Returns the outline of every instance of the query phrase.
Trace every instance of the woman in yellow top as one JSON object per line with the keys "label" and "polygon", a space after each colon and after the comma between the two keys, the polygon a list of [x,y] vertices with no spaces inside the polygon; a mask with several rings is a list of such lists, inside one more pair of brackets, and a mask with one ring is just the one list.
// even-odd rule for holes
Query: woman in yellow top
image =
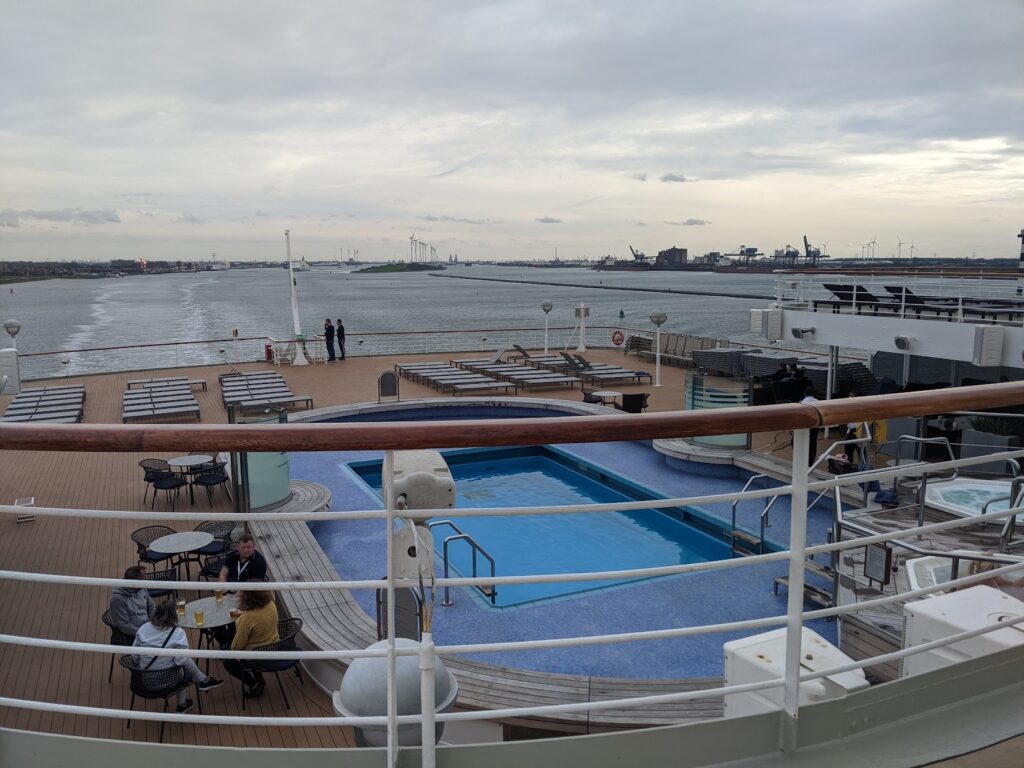
{"label": "woman in yellow top", "polygon": [[[279,639],[277,628],[278,624],[278,613],[271,591],[241,591],[239,601],[239,611],[235,623],[235,635],[230,647],[234,650],[249,650],[277,643]],[[261,672],[247,668],[246,661],[230,659],[224,662],[226,672],[241,680],[244,686],[244,695],[248,698],[255,698],[261,696],[266,685]]]}

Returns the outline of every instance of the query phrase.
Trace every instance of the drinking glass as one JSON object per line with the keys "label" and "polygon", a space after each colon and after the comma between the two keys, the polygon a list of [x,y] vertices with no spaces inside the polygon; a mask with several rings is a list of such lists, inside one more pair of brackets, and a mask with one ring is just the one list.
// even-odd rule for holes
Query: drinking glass
{"label": "drinking glass", "polygon": [[185,610],[186,602],[183,598],[176,601],[176,608],[179,618],[185,616]]}
{"label": "drinking glass", "polygon": [[223,591],[217,589],[214,594],[216,603],[220,605],[223,601]]}
{"label": "drinking glass", "polygon": [[196,609],[194,613],[195,620],[196,626],[202,626],[204,622],[204,613],[203,609]]}

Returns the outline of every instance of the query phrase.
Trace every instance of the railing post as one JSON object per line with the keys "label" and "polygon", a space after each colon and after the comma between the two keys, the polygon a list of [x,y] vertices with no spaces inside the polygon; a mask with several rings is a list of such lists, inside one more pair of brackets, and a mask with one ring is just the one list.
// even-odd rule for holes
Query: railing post
{"label": "railing post", "polygon": [[388,723],[387,746],[387,765],[392,768],[397,765],[398,730],[397,717],[395,633],[395,604],[393,540],[395,505],[395,498],[393,485],[394,451],[389,450],[384,453],[382,481],[387,518],[386,526],[387,592],[388,605],[387,614],[387,709]]}
{"label": "railing post", "polygon": [[786,753],[796,749],[799,702],[799,687],[804,591],[807,505],[809,431],[805,429],[794,429],[792,465],[792,481],[789,570],[788,586],[785,679],[784,688],[784,714],[780,746]]}
{"label": "railing post", "polygon": [[434,669],[435,651],[431,632],[422,632],[419,660],[421,675],[420,687],[421,699],[421,768],[435,768],[436,762],[435,737],[435,692]]}

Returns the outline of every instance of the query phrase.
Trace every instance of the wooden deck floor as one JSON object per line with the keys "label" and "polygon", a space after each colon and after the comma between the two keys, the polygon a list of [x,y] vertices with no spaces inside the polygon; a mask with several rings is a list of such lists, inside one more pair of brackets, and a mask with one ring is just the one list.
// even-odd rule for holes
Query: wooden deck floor
{"label": "wooden deck floor", "polygon": [[[17,452],[0,450],[0,499],[9,504],[19,497],[34,496],[38,506],[125,510],[141,509],[144,486],[137,463],[147,455],[126,453]],[[5,569],[90,576],[116,577],[135,562],[135,547],[128,536],[145,521],[38,517],[34,522],[16,524],[13,515],[0,517],[0,562]],[[126,707],[130,697],[125,673],[115,666],[113,682],[106,683],[110,655],[33,649],[0,644],[0,695],[60,702],[74,705]],[[106,641],[109,635],[100,620],[110,595],[106,589],[3,582],[0,604],[1,633],[87,642]],[[443,352],[427,356],[355,357],[329,365],[279,369],[295,393],[314,396],[316,406],[376,401],[376,377],[399,361],[449,359]],[[193,725],[167,725],[166,742],[251,747],[337,747],[354,745],[348,728],[249,728]],[[127,730],[122,720],[0,709],[0,726],[103,738],[156,740],[159,724],[136,721]],[[172,374],[165,369],[62,378],[60,383],[84,383],[87,392],[85,423],[121,423],[121,395],[128,380]],[[204,423],[226,422],[216,378],[227,366],[174,369],[173,374],[209,381],[208,391],[195,391]],[[650,410],[673,410],[682,407],[683,371],[662,367],[662,388],[645,385],[614,385],[618,390],[651,392]],[[292,675],[282,675],[292,706],[291,715],[320,716],[332,714],[329,698],[309,682],[301,687]],[[205,713],[241,715],[238,684],[231,679],[221,688],[202,695]],[[246,711],[255,715],[287,715],[275,684],[269,680],[266,694]],[[431,388],[401,380],[402,400],[439,396]],[[587,356],[595,361],[623,363],[623,354],[612,350],[594,350]],[[530,395],[579,400],[580,390],[554,389]],[[196,524],[209,508],[204,494],[195,500]],[[654,367],[631,356],[627,366],[651,371]],[[213,509],[230,512],[230,502],[220,494]],[[209,451],[217,446],[183,446],[181,452]],[[245,364],[241,370],[268,368],[269,364]],[[170,524],[181,531],[193,527],[191,523]],[[0,412],[13,397],[0,396]],[[45,385],[49,382],[27,382],[26,387]],[[156,508],[169,508],[161,498]],[[143,704],[152,710],[158,703]]]}

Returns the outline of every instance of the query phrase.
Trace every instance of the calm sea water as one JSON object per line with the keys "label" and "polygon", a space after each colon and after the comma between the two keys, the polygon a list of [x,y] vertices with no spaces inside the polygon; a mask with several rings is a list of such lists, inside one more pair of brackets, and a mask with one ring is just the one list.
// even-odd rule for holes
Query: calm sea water
{"label": "calm sea water", "polygon": [[[767,306],[764,300],[644,293],[603,289],[612,286],[734,292],[767,295],[773,293],[773,276],[702,273],[603,273],[582,269],[531,269],[474,265],[452,268],[445,274],[540,281],[563,284],[554,286],[431,277],[425,273],[360,275],[337,269],[320,268],[296,274],[303,331],[309,334],[320,332],[325,317],[343,318],[349,335],[378,332],[543,327],[542,301],[552,300],[551,327],[575,325],[573,307],[582,301],[591,307],[590,324],[651,328],[649,314],[657,308],[669,315],[663,330],[739,338],[748,334],[750,308]],[[15,317],[24,324],[16,345],[24,353],[229,337],[236,328],[240,336],[290,337],[292,325],[287,271],[280,269],[255,269],[88,280],[53,280],[16,285],[0,294],[0,318]],[[67,356],[61,369],[53,358],[39,375],[216,361],[201,359],[169,359],[166,349]],[[364,350],[381,351],[376,340],[368,338]],[[464,348],[490,348],[483,339]],[[566,282],[594,287],[569,287]]]}

